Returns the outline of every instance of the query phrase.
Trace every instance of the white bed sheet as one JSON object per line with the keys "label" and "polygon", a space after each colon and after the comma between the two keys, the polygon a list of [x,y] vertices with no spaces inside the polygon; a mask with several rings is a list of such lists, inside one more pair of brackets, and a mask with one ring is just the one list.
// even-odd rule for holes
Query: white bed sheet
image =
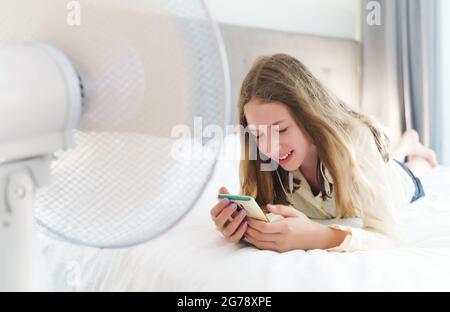
{"label": "white bed sheet", "polygon": [[[55,290],[66,291],[280,291],[450,291],[450,191],[450,168],[442,167],[424,178],[423,183],[428,196],[399,210],[399,218],[404,225],[410,243],[408,247],[366,252],[334,253],[321,250],[302,251],[298,250],[282,253],[260,250],[246,243],[230,244],[216,230],[208,212],[215,201],[217,189],[224,184],[234,193],[239,189],[238,160],[221,160],[211,181],[201,198],[187,217],[165,234],[145,244],[125,249],[107,250],[83,247],[55,240],[41,235],[41,241],[45,266]],[[238,156],[238,136],[228,136],[225,146],[230,155]],[[360,225],[359,219],[343,220],[344,224]]]}

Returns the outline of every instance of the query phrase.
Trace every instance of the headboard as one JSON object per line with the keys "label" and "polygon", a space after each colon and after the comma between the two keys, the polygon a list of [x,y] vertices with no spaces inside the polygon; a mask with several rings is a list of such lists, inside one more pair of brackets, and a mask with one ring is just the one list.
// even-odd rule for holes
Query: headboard
{"label": "headboard", "polygon": [[352,107],[360,108],[361,72],[361,47],[359,42],[346,39],[330,38],[271,30],[226,24],[219,24],[224,40],[230,66],[232,111],[230,113],[237,124],[237,102],[241,84],[245,75],[258,56],[279,53],[287,53],[299,59],[312,71],[315,76],[339,97]]}

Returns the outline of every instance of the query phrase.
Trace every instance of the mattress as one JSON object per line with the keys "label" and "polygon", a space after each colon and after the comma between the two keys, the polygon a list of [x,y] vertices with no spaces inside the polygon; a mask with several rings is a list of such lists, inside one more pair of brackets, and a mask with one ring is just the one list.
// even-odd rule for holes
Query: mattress
{"label": "mattress", "polygon": [[[45,272],[52,289],[60,291],[275,291],[450,291],[450,184],[450,167],[441,167],[426,175],[422,180],[427,196],[407,206],[398,208],[398,216],[404,227],[408,244],[404,247],[373,251],[361,251],[346,253],[337,253],[320,250],[302,251],[298,250],[282,253],[258,249],[244,242],[234,244],[227,242],[217,230],[211,219],[209,210],[216,201],[217,191],[220,186],[227,186],[232,193],[239,191],[238,158],[238,136],[231,135],[226,138],[222,153],[227,156],[219,160],[213,177],[199,200],[186,217],[164,234],[142,245],[120,249],[101,249],[81,246],[59,241],[41,234],[40,241]],[[342,224],[360,226],[360,219],[341,220]],[[323,223],[331,223],[336,221],[330,220]]]}

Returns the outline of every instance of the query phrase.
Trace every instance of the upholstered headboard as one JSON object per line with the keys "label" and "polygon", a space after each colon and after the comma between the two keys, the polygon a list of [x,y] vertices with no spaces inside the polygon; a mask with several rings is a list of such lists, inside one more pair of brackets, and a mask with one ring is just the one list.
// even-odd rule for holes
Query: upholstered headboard
{"label": "upholstered headboard", "polygon": [[287,53],[301,60],[312,72],[320,80],[338,96],[352,107],[360,107],[361,71],[361,50],[360,43],[352,40],[322,37],[293,33],[225,24],[220,24],[230,66],[231,82],[232,116],[237,123],[236,107],[241,84],[245,75],[257,57],[263,55],[268,55],[276,53]]}

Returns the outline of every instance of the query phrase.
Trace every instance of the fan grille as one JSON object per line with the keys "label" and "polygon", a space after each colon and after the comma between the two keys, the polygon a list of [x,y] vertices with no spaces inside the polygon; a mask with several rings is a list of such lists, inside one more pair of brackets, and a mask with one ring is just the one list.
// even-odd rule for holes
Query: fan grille
{"label": "fan grille", "polygon": [[209,138],[202,138],[190,148],[198,153],[208,153],[208,158],[177,161],[173,157],[175,139],[172,132],[176,125],[184,125],[193,131],[194,117],[201,117],[203,129],[209,125],[224,126],[228,96],[227,77],[224,71],[224,57],[219,48],[218,39],[201,1],[188,0],[166,1],[135,1],[89,0],[80,1],[81,23],[77,26],[70,26],[65,22],[68,11],[65,1],[55,0],[30,1],[26,0],[14,0],[2,5],[0,16],[0,41],[38,41],[53,45],[67,55],[73,62],[83,81],[84,97],[83,114],[79,129],[74,132],[76,147],[72,150],[58,153],[52,165],[52,183],[37,192],[35,215],[40,228],[48,234],[76,243],[98,247],[124,247],[144,242],[162,233],[188,212],[202,192],[213,170],[215,162],[207,145]]}

